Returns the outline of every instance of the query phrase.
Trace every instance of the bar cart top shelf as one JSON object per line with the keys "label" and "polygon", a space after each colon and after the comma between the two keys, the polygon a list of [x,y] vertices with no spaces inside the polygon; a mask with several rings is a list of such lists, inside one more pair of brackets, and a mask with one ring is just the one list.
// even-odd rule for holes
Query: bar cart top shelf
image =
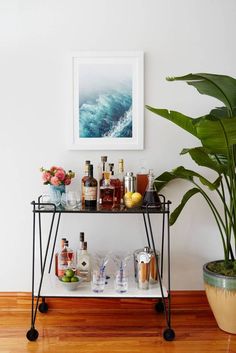
{"label": "bar cart top shelf", "polygon": [[160,207],[151,207],[151,206],[128,208],[124,206],[116,207],[109,209],[103,208],[98,205],[96,209],[89,208],[85,208],[81,206],[71,209],[60,206],[57,207],[54,203],[41,203],[41,197],[39,197],[38,202],[32,201],[31,203],[33,206],[33,212],[38,213],[68,213],[99,214],[140,214],[144,213],[157,214],[169,213],[169,206],[171,203],[170,201],[162,202]]}

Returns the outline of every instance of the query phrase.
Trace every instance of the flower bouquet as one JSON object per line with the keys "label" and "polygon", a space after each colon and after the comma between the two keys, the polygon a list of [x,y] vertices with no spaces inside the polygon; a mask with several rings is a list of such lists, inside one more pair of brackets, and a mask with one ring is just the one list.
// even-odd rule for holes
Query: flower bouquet
{"label": "flower bouquet", "polygon": [[44,169],[43,166],[40,170],[43,174],[42,173],[42,178],[45,185],[49,184],[55,186],[66,185],[70,185],[71,183],[71,179],[75,177],[75,173],[70,170],[67,173],[63,168],[54,166],[49,169]]}

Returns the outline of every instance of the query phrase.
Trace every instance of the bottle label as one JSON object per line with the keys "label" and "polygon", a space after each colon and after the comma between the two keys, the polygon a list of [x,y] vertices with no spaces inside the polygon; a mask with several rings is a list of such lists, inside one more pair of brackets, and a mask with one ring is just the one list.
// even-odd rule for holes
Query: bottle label
{"label": "bottle label", "polygon": [[88,201],[98,200],[97,199],[97,187],[84,187],[84,199]]}

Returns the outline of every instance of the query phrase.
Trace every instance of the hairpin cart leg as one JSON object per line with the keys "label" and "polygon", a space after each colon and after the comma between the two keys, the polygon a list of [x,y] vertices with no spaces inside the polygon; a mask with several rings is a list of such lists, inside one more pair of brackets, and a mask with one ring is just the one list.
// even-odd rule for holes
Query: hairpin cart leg
{"label": "hairpin cart leg", "polygon": [[149,232],[148,231],[147,224],[145,216],[145,212],[143,212],[143,217],[145,228],[146,235],[149,249],[151,247],[150,242]]}
{"label": "hairpin cart leg", "polygon": [[[169,234],[170,236],[169,229],[169,212],[168,214],[168,310],[167,310],[162,283],[162,280],[159,268],[157,265],[158,271],[158,275],[161,293],[163,304],[164,309],[164,313],[166,320],[167,325],[168,327],[164,330],[163,335],[164,339],[169,341],[173,340],[175,336],[175,334],[172,328],[171,327],[171,321],[170,292],[170,239]],[[151,241],[154,253],[157,262],[158,264],[158,258],[156,252],[155,244],[153,234],[150,217],[150,215],[148,211],[148,208],[146,208],[148,223],[150,231]]]}
{"label": "hairpin cart leg", "polygon": [[35,341],[38,337],[38,331],[35,329],[34,324],[34,284],[35,266],[35,202],[32,202],[33,208],[33,237],[32,260],[32,282],[31,307],[31,327],[26,334],[27,339],[30,341]]}
{"label": "hairpin cart leg", "polygon": [[57,236],[60,223],[61,215],[61,213],[59,213],[58,216],[57,224],[54,238],[53,246],[51,254],[50,263],[48,273],[52,272],[51,271],[51,268],[54,254],[56,241],[57,240]]}

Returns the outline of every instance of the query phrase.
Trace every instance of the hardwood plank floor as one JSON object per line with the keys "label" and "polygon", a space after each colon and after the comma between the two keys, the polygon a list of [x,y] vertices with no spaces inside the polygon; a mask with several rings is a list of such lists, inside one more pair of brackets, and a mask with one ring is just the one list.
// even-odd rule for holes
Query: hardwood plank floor
{"label": "hardwood plank floor", "polygon": [[162,332],[166,325],[163,314],[156,313],[154,309],[154,300],[109,299],[47,299],[50,308],[47,314],[37,313],[36,326],[40,336],[36,342],[30,342],[24,337],[30,326],[30,295],[26,293],[0,293],[0,353],[22,353],[26,352],[43,353],[114,353],[122,352],[127,353],[192,353],[236,353],[236,335],[230,335],[218,329],[213,316],[208,306],[204,292],[198,291],[173,292],[172,307],[172,325],[176,334],[176,340],[167,343],[162,336]]}

